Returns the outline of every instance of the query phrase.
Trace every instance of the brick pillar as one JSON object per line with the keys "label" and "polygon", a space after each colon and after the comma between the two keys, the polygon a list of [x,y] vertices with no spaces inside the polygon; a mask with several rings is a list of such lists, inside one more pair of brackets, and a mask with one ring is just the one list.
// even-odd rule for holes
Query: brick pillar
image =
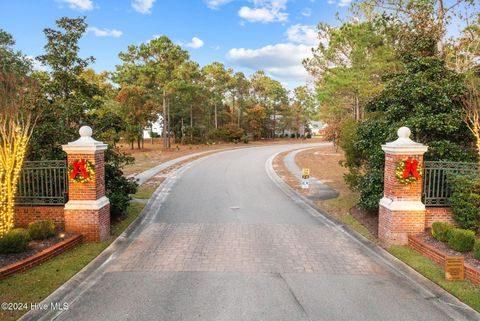
{"label": "brick pillar", "polygon": [[110,204],[108,199],[105,195],[105,183],[104,152],[107,148],[107,145],[92,138],[92,129],[87,126],[82,126],[79,132],[81,137],[77,140],[62,146],[63,150],[68,154],[68,164],[71,165],[74,161],[87,160],[93,164],[94,170],[93,180],[84,183],[76,182],[69,179],[69,200],[65,205],[65,231],[83,234],[86,241],[91,242],[100,242],[109,238],[110,232]]}
{"label": "brick pillar", "polygon": [[409,138],[411,133],[410,129],[406,127],[402,127],[397,132],[399,138],[395,141],[382,145],[382,149],[385,153],[384,186],[384,197],[381,199],[379,209],[379,239],[386,245],[403,245],[408,243],[408,235],[422,233],[425,228],[425,205],[421,202],[422,186],[422,177],[412,184],[408,185],[401,184],[397,179],[395,171],[397,166],[400,161],[408,158],[418,160],[419,165],[423,165],[423,156],[429,147],[415,142]]}

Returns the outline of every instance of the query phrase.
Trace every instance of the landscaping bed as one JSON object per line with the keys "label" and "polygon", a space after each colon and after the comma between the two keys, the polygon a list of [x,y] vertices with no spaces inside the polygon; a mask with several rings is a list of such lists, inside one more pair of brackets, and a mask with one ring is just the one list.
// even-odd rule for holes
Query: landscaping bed
{"label": "landscaping bed", "polygon": [[464,253],[458,252],[450,248],[447,243],[442,242],[436,239],[431,235],[430,230],[426,231],[426,232],[416,236],[416,237],[422,241],[426,244],[442,253],[446,256],[463,256],[466,263],[470,264],[471,266],[477,268],[480,272],[480,260],[475,259],[474,256],[473,251],[468,252]]}
{"label": "landscaping bed", "polygon": [[6,266],[25,259],[54,246],[55,245],[75,235],[66,233],[62,238],[58,235],[42,240],[32,240],[29,244],[30,249],[25,252],[18,253],[0,254],[0,269]]}
{"label": "landscaping bed", "polygon": [[2,267],[0,267],[0,280],[5,278],[11,275],[16,273],[23,272],[43,263],[52,258],[82,243],[83,239],[83,235],[73,235],[66,237],[48,247],[36,252],[30,256],[13,262]]}
{"label": "landscaping bed", "polygon": [[423,234],[416,236],[409,236],[409,247],[442,266],[442,271],[446,256],[463,256],[465,260],[464,262],[465,270],[465,278],[471,281],[475,284],[480,284],[480,268],[477,261],[474,266],[470,263],[473,261],[465,259],[465,254],[460,253],[452,250],[448,248],[441,250],[439,244],[437,248],[433,245],[431,245],[435,243],[427,243],[424,239]]}

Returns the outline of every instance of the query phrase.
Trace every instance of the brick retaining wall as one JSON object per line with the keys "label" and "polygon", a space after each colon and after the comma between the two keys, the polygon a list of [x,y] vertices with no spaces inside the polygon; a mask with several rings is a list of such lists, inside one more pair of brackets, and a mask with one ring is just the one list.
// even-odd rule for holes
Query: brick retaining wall
{"label": "brick retaining wall", "polygon": [[[435,248],[427,244],[417,237],[413,236],[408,236],[408,243],[409,247],[415,250],[421,254],[431,259],[444,268],[446,254]],[[465,277],[471,281],[476,284],[480,284],[480,270],[474,267],[467,263],[464,264],[465,272]]]}
{"label": "brick retaining wall", "polygon": [[32,256],[18,262],[13,263],[4,267],[0,268],[0,280],[1,280],[13,274],[25,271],[34,267],[74,247],[79,244],[83,241],[83,235],[77,235],[71,237],[48,248]]}

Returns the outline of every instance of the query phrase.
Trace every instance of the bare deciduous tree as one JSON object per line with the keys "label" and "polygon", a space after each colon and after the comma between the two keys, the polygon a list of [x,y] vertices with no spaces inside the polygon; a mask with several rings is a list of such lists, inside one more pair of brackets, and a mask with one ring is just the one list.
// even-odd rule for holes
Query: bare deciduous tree
{"label": "bare deciduous tree", "polygon": [[480,156],[480,86],[480,82],[478,78],[473,78],[468,81],[467,86],[467,92],[465,96],[462,100],[463,108],[464,106],[463,114],[463,118],[468,127],[472,133],[475,137],[476,141],[477,152]]}

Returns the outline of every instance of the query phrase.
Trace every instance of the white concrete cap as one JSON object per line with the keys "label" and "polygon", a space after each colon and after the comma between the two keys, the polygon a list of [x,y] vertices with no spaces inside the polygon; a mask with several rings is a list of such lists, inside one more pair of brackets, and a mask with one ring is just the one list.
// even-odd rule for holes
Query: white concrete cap
{"label": "white concrete cap", "polygon": [[382,146],[382,150],[391,154],[405,154],[418,155],[422,155],[428,150],[428,146],[415,142],[411,138],[410,140],[411,130],[407,127],[402,127],[397,130],[398,139],[392,142],[389,142],[383,145]]}
{"label": "white concrete cap", "polygon": [[79,139],[73,142],[70,142],[66,145],[62,145],[62,149],[69,154],[76,153],[83,153],[87,154],[94,153],[97,151],[107,150],[108,145],[103,143],[104,142],[97,141],[92,138],[93,131],[91,127],[87,126],[82,126],[79,131],[80,137]]}

